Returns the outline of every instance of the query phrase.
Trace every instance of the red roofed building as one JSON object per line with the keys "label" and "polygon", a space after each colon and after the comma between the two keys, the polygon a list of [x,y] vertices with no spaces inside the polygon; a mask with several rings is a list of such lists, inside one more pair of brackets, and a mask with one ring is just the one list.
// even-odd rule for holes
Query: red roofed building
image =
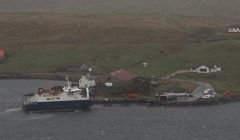
{"label": "red roofed building", "polygon": [[130,72],[123,69],[122,69],[115,71],[109,74],[111,75],[111,76],[119,80],[126,81],[128,81],[133,79],[137,77],[135,74],[130,73]]}
{"label": "red roofed building", "polygon": [[4,58],[5,56],[5,51],[4,50],[0,48],[0,58]]}

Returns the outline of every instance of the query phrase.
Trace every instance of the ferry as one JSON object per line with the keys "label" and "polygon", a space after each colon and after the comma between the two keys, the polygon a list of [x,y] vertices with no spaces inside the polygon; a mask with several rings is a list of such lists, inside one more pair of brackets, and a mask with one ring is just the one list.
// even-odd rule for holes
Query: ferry
{"label": "ferry", "polygon": [[66,76],[67,82],[66,86],[60,87],[54,87],[50,89],[47,89],[39,88],[37,92],[24,95],[23,110],[27,112],[44,111],[52,111],[71,110],[88,109],[92,104],[91,99],[90,101],[89,91],[88,87],[82,88],[81,89],[79,85],[74,85],[70,82],[69,81],[67,77]]}

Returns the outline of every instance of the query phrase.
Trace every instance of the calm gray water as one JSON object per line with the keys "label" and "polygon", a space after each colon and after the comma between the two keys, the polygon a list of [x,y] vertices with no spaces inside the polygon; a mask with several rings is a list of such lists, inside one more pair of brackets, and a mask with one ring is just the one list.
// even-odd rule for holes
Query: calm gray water
{"label": "calm gray water", "polygon": [[116,106],[109,107],[93,106],[90,111],[63,112],[53,113],[32,113],[26,114],[21,109],[21,98],[23,94],[35,91],[39,87],[50,87],[54,85],[63,84],[62,82],[41,80],[0,80],[0,140],[125,140],[207,140],[240,140],[240,103],[236,103],[224,105],[203,107],[184,107],[180,108],[170,107],[166,108],[162,107],[154,107],[132,106],[128,107]]}

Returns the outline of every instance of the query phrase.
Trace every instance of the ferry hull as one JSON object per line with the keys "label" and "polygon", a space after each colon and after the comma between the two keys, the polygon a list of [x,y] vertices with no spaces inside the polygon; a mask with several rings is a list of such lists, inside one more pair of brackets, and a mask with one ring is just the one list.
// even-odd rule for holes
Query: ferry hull
{"label": "ferry hull", "polygon": [[89,100],[82,100],[80,101],[65,101],[49,102],[35,102],[31,104],[24,104],[23,107],[24,111],[28,112],[43,111],[50,111],[73,110],[84,109],[88,109],[92,104],[93,103]]}

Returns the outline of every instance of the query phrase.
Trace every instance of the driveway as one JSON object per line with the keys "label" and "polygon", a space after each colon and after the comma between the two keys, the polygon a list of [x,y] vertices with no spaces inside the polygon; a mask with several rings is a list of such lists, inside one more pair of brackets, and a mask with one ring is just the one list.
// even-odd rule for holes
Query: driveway
{"label": "driveway", "polygon": [[176,79],[174,80],[181,81],[190,82],[198,85],[198,87],[194,90],[192,94],[193,94],[194,98],[202,97],[204,95],[204,91],[207,89],[212,89],[215,93],[215,91],[211,84],[203,82],[194,81],[188,80],[184,80]]}
{"label": "driveway", "polygon": [[211,84],[202,82],[195,82],[199,85],[193,92],[193,94],[195,98],[201,97],[205,94],[203,94],[206,89],[212,89],[215,93],[215,91]]}

